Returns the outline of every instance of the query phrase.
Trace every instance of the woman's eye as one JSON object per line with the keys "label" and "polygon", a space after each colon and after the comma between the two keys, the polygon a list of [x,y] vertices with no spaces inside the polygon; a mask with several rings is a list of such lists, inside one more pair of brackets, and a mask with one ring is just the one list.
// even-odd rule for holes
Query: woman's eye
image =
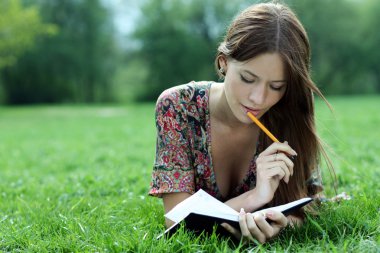
{"label": "woman's eye", "polygon": [[273,85],[270,86],[272,90],[278,91],[282,90],[284,86],[279,86],[281,87],[271,86]]}
{"label": "woman's eye", "polygon": [[241,80],[244,82],[248,83],[252,83],[256,80],[249,80],[242,75],[240,75]]}

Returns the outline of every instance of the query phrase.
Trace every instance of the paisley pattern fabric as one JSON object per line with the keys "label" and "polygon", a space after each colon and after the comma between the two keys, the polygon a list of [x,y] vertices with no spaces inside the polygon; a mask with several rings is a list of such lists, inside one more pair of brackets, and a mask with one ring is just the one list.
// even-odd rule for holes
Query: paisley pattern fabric
{"label": "paisley pattern fabric", "polygon": [[198,190],[202,189],[219,200],[223,201],[239,195],[255,187],[256,183],[256,170],[255,163],[256,155],[252,153],[252,158],[248,172],[244,179],[230,195],[223,197],[218,189],[212,163],[211,152],[211,137],[209,105],[209,100],[210,88],[213,82],[191,82],[191,83],[178,86],[168,89],[161,94],[157,101],[155,113],[157,132],[156,154],[152,176],[151,187],[149,194],[153,196],[161,197],[163,193],[186,192],[193,194]]}

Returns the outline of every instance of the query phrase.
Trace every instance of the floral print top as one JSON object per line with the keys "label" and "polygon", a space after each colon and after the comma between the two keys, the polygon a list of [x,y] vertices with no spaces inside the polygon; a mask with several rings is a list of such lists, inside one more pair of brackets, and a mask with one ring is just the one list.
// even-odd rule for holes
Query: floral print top
{"label": "floral print top", "polygon": [[178,86],[169,89],[163,92],[158,99],[155,112],[157,132],[156,154],[152,176],[150,195],[161,197],[163,193],[186,192],[193,194],[198,190],[202,189],[219,200],[224,201],[237,196],[255,187],[256,183],[256,169],[255,160],[257,155],[253,153],[249,169],[244,179],[229,196],[222,196],[216,183],[211,154],[211,136],[209,104],[209,100],[210,88],[213,82],[191,82],[191,83]]}

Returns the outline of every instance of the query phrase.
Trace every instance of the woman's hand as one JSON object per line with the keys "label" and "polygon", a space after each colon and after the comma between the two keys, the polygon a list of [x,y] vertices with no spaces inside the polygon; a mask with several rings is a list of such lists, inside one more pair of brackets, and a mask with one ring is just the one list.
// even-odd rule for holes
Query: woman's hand
{"label": "woman's hand", "polygon": [[291,155],[297,155],[297,153],[289,146],[287,142],[282,143],[276,142],[271,145],[265,150],[261,153],[256,160],[256,173],[257,171],[256,180],[256,185],[255,189],[256,195],[263,203],[267,203],[271,201],[279,185],[280,180],[284,180],[288,184],[291,175],[293,175],[293,170],[294,164],[288,156]]}
{"label": "woman's hand", "polygon": [[[221,226],[225,228],[229,232],[237,239],[239,240],[243,239],[244,241],[253,242],[257,241],[262,244],[277,235],[280,231],[280,230],[288,225],[288,220],[281,212],[273,210],[269,210],[265,213],[260,211],[253,214],[251,213],[245,213],[243,209],[242,209],[239,215],[239,219],[240,231],[226,223],[222,223]],[[270,219],[270,223],[268,222]]]}

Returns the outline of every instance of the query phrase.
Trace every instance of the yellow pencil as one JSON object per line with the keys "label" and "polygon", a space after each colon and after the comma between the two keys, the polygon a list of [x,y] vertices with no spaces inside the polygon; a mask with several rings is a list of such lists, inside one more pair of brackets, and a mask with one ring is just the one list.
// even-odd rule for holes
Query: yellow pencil
{"label": "yellow pencil", "polygon": [[257,126],[269,136],[271,140],[275,142],[279,142],[279,140],[264,126],[251,112],[247,112],[248,117],[255,123],[256,123]]}

